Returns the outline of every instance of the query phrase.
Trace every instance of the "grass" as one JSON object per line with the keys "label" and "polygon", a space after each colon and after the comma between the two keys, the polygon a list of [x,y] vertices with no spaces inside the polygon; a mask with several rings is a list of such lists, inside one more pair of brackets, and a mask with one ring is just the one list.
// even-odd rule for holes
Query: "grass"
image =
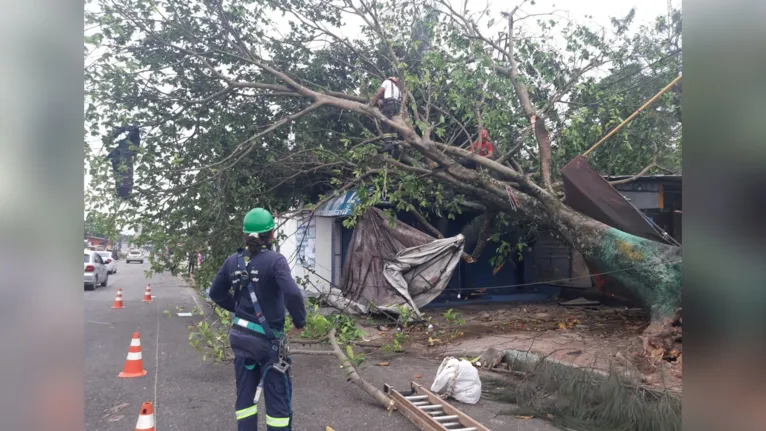
{"label": "grass", "polygon": [[546,361],[533,362],[512,360],[511,370],[524,372],[525,377],[515,377],[509,380],[510,385],[493,389],[488,395],[498,400],[518,405],[518,409],[505,414],[530,415],[551,420],[554,425],[579,431],[672,431],[681,430],[681,397],[675,394],[646,389],[629,383],[624,377],[616,372],[601,376],[591,372]]}

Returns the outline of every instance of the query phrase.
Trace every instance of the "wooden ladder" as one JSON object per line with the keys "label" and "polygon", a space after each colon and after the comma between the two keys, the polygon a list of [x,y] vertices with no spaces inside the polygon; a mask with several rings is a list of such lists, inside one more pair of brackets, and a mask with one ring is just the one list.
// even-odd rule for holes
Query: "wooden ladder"
{"label": "wooden ladder", "polygon": [[411,392],[405,395],[393,389],[388,384],[384,385],[384,391],[394,402],[396,407],[402,414],[422,431],[490,431],[490,430],[428,390],[415,382],[411,382]]}

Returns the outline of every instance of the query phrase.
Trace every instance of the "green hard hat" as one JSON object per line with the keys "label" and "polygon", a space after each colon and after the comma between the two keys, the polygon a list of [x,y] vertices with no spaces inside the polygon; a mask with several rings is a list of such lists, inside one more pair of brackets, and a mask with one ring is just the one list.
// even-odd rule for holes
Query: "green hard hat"
{"label": "green hard hat", "polygon": [[246,234],[258,234],[268,232],[274,229],[275,225],[274,219],[271,213],[267,210],[263,208],[254,208],[245,215],[243,223],[243,232]]}

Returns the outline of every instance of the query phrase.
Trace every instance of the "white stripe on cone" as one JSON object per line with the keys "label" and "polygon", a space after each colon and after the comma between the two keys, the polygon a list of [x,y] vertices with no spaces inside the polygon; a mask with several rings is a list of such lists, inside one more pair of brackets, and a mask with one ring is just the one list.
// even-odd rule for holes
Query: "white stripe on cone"
{"label": "white stripe on cone", "polygon": [[139,415],[139,417],[135,429],[138,430],[142,430],[151,429],[155,427],[154,415],[152,414],[150,415]]}
{"label": "white stripe on cone", "polygon": [[141,352],[129,352],[127,356],[127,360],[142,360],[142,356]]}
{"label": "white stripe on cone", "polygon": [[131,341],[130,346],[139,346],[141,345],[140,340],[139,338],[133,338]]}

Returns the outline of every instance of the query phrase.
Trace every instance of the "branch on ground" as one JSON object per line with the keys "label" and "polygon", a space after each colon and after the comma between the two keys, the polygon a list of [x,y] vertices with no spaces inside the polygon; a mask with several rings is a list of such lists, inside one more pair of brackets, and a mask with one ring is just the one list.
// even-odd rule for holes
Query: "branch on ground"
{"label": "branch on ground", "polygon": [[393,401],[380,390],[376,388],[361,377],[349,359],[340,348],[335,337],[336,329],[332,328],[326,338],[332,347],[332,351],[313,351],[309,350],[292,352],[297,353],[315,355],[319,355],[334,354],[341,363],[341,367],[346,370],[346,375],[347,381],[351,382],[367,393],[386,409],[392,409],[394,405]]}

